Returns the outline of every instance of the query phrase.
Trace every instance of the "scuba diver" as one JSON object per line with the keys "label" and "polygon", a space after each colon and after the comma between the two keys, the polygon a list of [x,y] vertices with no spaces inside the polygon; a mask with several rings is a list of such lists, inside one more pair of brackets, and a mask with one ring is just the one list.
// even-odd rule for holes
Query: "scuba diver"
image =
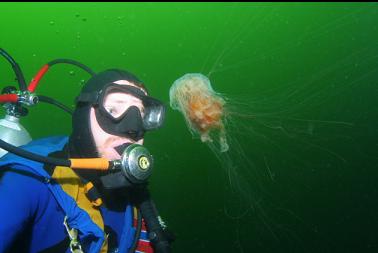
{"label": "scuba diver", "polygon": [[[17,150],[9,148],[1,141],[2,145],[10,150],[0,161],[0,252],[107,252],[111,253],[120,252],[171,252],[170,244],[174,239],[159,215],[148,191],[146,179],[150,174],[149,170],[153,161],[148,152],[144,150],[142,145],[146,131],[156,129],[162,126],[165,112],[164,106],[160,101],[149,96],[144,84],[134,75],[124,70],[110,69],[97,74],[92,72],[92,77],[85,84],[76,100],[76,106],[72,116],[72,134],[68,137],[50,137],[32,141]],[[54,161],[77,161],[89,158],[95,161],[86,167],[81,162],[75,165]],[[94,168],[105,159],[107,165],[119,169],[109,170]],[[22,152],[29,155],[21,158]],[[48,120],[44,125],[48,128]]]}

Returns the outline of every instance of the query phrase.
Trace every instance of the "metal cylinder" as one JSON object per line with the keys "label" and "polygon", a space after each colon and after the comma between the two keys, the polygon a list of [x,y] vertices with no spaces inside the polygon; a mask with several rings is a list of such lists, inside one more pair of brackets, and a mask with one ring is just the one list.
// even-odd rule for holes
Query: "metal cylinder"
{"label": "metal cylinder", "polygon": [[[15,146],[19,146],[24,145],[31,141],[32,140],[29,134],[25,128],[19,123],[19,118],[14,116],[6,115],[4,119],[0,119],[0,139],[6,142]],[[8,151],[4,150],[5,149],[0,149],[0,157],[4,156]]]}

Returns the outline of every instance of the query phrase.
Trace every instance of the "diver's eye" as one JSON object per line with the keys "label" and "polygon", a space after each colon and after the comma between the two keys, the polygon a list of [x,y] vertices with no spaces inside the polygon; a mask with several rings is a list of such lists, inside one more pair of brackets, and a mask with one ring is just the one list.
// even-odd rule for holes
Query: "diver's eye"
{"label": "diver's eye", "polygon": [[120,116],[117,114],[119,114],[117,108],[109,106],[110,107],[105,107],[106,111],[112,116],[116,118],[116,117]]}

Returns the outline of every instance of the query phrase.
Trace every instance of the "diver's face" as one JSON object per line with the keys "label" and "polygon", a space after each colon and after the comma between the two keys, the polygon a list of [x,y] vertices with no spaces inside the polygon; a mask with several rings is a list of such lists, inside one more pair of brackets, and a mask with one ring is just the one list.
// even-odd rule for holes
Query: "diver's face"
{"label": "diver's face", "polygon": [[[132,143],[143,144],[144,138],[136,141],[127,137],[112,135],[104,131],[100,126],[96,118],[95,111],[93,106],[90,111],[90,115],[91,129],[93,137],[99,156],[111,160],[115,160],[121,158],[120,154],[114,148],[126,143]],[[115,117],[119,116],[121,114],[128,108],[131,106],[137,106],[143,112],[143,105],[141,100],[129,94],[125,93],[118,92],[114,92],[109,94],[104,101],[104,108]],[[125,80],[121,80],[114,83],[122,85],[128,85],[132,86],[137,87],[136,85]]]}

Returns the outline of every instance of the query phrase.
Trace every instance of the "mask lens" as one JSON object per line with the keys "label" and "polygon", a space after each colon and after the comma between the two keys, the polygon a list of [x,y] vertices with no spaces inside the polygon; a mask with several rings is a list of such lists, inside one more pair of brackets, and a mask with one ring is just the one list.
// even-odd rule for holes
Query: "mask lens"
{"label": "mask lens", "polygon": [[122,90],[115,88],[109,88],[104,95],[103,103],[103,107],[107,114],[112,118],[116,120],[121,119],[126,112],[130,107],[131,106],[137,106],[140,111],[142,117],[143,119],[144,113],[144,108],[141,100],[126,92]]}
{"label": "mask lens", "polygon": [[163,105],[161,103],[160,105],[156,104],[154,105],[146,106],[145,113],[143,120],[144,126],[146,130],[149,130],[158,128],[162,126],[164,119],[165,109]]}
{"label": "mask lens", "polygon": [[125,86],[115,85],[109,85],[101,97],[100,103],[102,108],[101,110],[107,115],[115,121],[121,121],[128,114],[128,110],[132,107],[136,107],[139,111],[143,122],[143,126],[144,130],[150,130],[158,128],[162,126],[164,120],[165,112],[165,107],[160,101],[146,95],[136,87]]}

